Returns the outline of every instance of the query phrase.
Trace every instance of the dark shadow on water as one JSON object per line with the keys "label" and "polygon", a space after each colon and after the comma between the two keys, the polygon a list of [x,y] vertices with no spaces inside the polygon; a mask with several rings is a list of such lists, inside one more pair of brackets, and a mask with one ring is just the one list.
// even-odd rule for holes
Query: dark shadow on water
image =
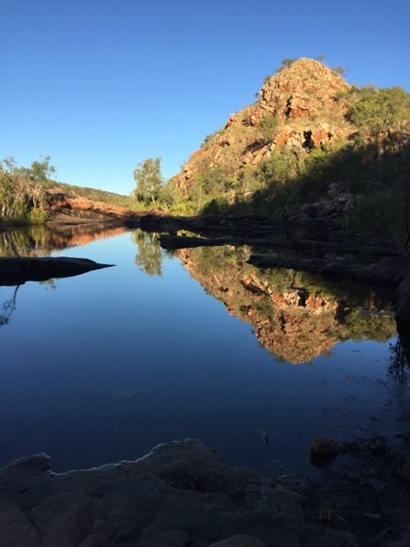
{"label": "dark shadow on water", "polygon": [[388,372],[399,384],[405,384],[408,382],[408,378],[410,371],[410,322],[406,321],[397,321],[397,327],[398,337],[394,343],[390,344],[391,358],[388,368]]}

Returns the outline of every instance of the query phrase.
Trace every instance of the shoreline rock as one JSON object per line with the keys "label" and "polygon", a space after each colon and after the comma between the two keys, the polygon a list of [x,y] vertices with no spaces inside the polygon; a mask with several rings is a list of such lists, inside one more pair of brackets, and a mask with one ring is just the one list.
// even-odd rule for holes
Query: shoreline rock
{"label": "shoreline rock", "polygon": [[[84,470],[76,470],[57,474],[52,472],[50,456],[39,454],[14,461],[0,470],[0,543],[2,547],[115,547],[206,547],[210,545],[284,547],[316,547],[321,544],[331,547],[352,547],[372,541],[379,536],[385,540],[374,545],[407,546],[405,535],[410,529],[404,513],[410,494],[403,485],[391,487],[383,474],[383,490],[371,489],[367,469],[375,463],[388,462],[381,470],[389,475],[399,461],[381,439],[341,443],[341,455],[359,456],[361,463],[351,462],[358,475],[358,479],[343,479],[334,474],[327,489],[322,483],[315,487],[309,480],[291,473],[263,475],[249,469],[225,465],[216,450],[206,447],[199,440],[187,439],[159,445],[139,460],[122,462]],[[398,521],[394,527],[388,524],[393,517]],[[392,514],[385,514],[388,507]]]}
{"label": "shoreline rock", "polygon": [[44,454],[18,460],[0,470],[0,535],[2,547],[37,547],[112,546],[119,545],[123,547],[168,546],[182,547],[187,544],[202,547],[238,535],[251,535],[267,547],[275,545],[294,547],[301,545],[313,547],[323,542],[326,535],[328,545],[344,547],[356,545],[350,532],[326,530],[305,520],[301,494],[251,470],[225,465],[216,451],[205,447],[200,441],[187,439],[157,446],[146,456],[133,462],[124,462],[92,469],[56,474],[49,471],[50,459]]}
{"label": "shoreline rock", "polygon": [[83,274],[87,272],[114,266],[112,265],[97,263],[89,259],[68,257],[0,257],[0,285],[19,285],[29,281],[41,281],[53,278],[58,278],[69,277]]}

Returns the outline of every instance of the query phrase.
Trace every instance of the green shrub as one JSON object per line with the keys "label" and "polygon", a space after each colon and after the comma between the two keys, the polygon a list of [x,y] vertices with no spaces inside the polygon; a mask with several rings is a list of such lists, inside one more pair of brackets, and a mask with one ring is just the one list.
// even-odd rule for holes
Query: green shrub
{"label": "green shrub", "polygon": [[35,208],[32,208],[28,215],[28,219],[30,223],[35,224],[42,224],[46,221],[47,217],[47,212],[42,209],[38,207],[33,207]]}
{"label": "green shrub", "polygon": [[367,195],[358,197],[352,210],[349,215],[349,224],[351,230],[368,235],[373,235],[384,238],[390,243],[394,243],[401,246],[405,238],[406,230],[406,213],[404,209],[404,204],[397,194],[390,192],[385,192],[372,195]]}

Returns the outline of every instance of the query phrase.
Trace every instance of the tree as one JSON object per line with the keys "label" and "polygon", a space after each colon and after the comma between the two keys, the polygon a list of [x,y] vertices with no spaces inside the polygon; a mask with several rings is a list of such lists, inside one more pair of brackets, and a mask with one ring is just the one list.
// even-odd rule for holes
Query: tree
{"label": "tree", "polygon": [[338,65],[337,67],[333,69],[334,72],[340,76],[342,76],[346,75],[347,71],[345,67],[341,65]]}
{"label": "tree", "polygon": [[51,179],[52,176],[56,174],[56,168],[50,164],[51,157],[46,155],[42,161],[33,161],[29,170],[28,171],[29,177],[30,175],[31,180],[41,182],[46,182]]}
{"label": "tree", "polygon": [[50,163],[51,157],[47,156],[42,160],[33,162],[30,168],[22,167],[17,167],[14,158],[6,158],[0,162],[0,216],[7,218],[29,218],[31,222],[43,222],[45,218],[45,213],[43,209],[46,185],[51,175],[55,174],[56,170]]}
{"label": "tree", "polygon": [[137,165],[133,172],[133,176],[136,183],[136,188],[132,193],[136,200],[148,203],[155,203],[159,196],[164,182],[161,171],[161,158],[148,158]]}
{"label": "tree", "polygon": [[353,89],[349,92],[352,96],[353,102],[348,112],[348,116],[353,123],[358,127],[360,133],[371,136],[374,144],[374,164],[377,166],[379,183],[381,182],[380,157],[382,150],[388,143],[387,135],[389,131],[404,132],[408,131],[410,124],[410,97],[405,90],[398,86],[378,89],[372,86],[365,86],[367,87]]}
{"label": "tree", "polygon": [[409,96],[402,88],[397,86],[389,88],[375,89],[369,86],[356,91],[357,99],[352,105],[349,112],[350,119],[357,125],[359,129],[370,134],[377,139],[382,131],[390,129],[401,129],[401,125],[409,122],[410,116],[410,100]]}
{"label": "tree", "polygon": [[[285,68],[289,68],[294,62],[298,60],[297,58],[286,58],[281,61],[282,63],[282,65],[278,68],[276,72],[279,72]],[[266,82],[266,77],[265,80]]]}

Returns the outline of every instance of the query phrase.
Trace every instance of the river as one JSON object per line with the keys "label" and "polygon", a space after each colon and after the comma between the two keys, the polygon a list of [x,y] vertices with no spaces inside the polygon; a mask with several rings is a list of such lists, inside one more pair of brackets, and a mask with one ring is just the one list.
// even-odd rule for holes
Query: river
{"label": "river", "polygon": [[115,266],[74,277],[27,283],[17,287],[0,286],[0,465],[27,454],[46,452],[52,456],[54,471],[82,468],[141,457],[155,445],[176,439],[197,438],[218,450],[228,464],[248,466],[265,472],[277,465],[303,472],[311,472],[310,443],[312,436],[326,435],[337,441],[381,435],[394,439],[398,432],[409,431],[410,406],[406,391],[404,364],[397,363],[397,336],[390,303],[379,297],[372,289],[325,283],[319,279],[292,271],[259,271],[245,262],[250,251],[246,248],[192,249],[169,254],[160,249],[156,234],[118,230],[93,236],[62,239],[30,236],[29,243],[16,232],[20,252],[87,258]]}

